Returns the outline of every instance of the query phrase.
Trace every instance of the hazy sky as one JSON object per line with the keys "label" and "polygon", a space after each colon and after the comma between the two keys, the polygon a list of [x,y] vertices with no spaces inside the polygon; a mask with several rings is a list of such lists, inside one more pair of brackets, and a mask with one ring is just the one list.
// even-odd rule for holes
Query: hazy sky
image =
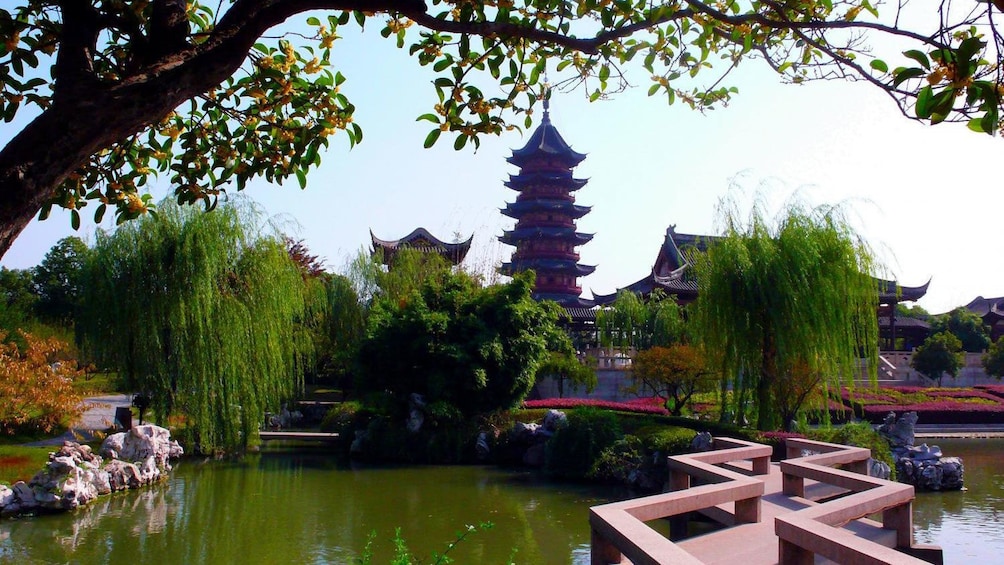
{"label": "hazy sky", "polygon": [[[994,165],[1004,152],[1004,142],[954,124],[927,126],[905,119],[887,96],[866,84],[828,82],[800,86],[784,85],[761,62],[749,61],[732,80],[741,91],[729,107],[703,114],[644,95],[650,83],[644,71],[633,74],[634,88],[607,101],[588,103],[582,91],[552,95],[551,118],[568,144],[589,156],[574,172],[590,182],[576,194],[576,202],[593,208],[579,223],[579,230],[597,235],[580,250],[583,263],[597,265],[597,272],[579,281],[586,292],[608,293],[648,274],[669,225],[684,233],[716,234],[716,204],[728,194],[747,201],[759,192],[777,207],[794,193],[813,205],[847,203],[856,224],[900,283],[914,287],[932,279],[928,296],[919,303],[932,312],[943,312],[977,297],[1004,296],[1004,248],[999,220],[1004,188]],[[428,72],[374,32],[338,41],[333,57],[348,79],[343,90],[357,106],[356,121],[364,128],[364,143],[350,150],[344,137],[336,137],[303,192],[294,180],[281,187],[258,182],[244,192],[264,206],[268,213],[285,218],[314,253],[324,257],[330,270],[340,270],[348,258],[369,244],[369,229],[383,239],[399,238],[421,225],[444,240],[475,233],[475,245],[467,260],[485,268],[507,259],[512,250],[494,239],[514,223],[498,211],[517,195],[502,184],[516,169],[505,162],[512,149],[523,146],[530,132],[483,139],[480,150],[455,151],[446,136],[430,151],[421,147],[431,124],[414,120],[437,102]],[[67,212],[55,211],[50,219],[28,227],[0,262],[11,269],[35,266],[58,239],[72,233]],[[17,126],[0,124],[0,144],[14,135]],[[87,220],[78,235],[91,238],[96,226]],[[158,198],[168,192],[166,178],[155,184]]]}

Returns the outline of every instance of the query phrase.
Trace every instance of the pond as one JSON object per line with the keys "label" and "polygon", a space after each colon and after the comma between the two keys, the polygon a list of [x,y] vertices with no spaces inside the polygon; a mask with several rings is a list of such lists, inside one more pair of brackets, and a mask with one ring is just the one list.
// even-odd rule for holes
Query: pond
{"label": "pond", "polygon": [[1001,529],[1001,521],[1004,516],[1004,439],[926,440],[929,444],[940,446],[945,456],[962,456],[965,467],[965,491],[918,493],[914,505],[915,540],[919,543],[934,543],[944,548],[945,564],[1000,563],[1004,557],[1004,533]]}
{"label": "pond", "polygon": [[[323,451],[269,451],[238,462],[182,461],[167,482],[150,489],[105,497],[71,514],[0,521],[0,563],[352,563],[362,553],[368,537],[374,531],[373,563],[387,564],[393,553],[394,530],[398,527],[409,548],[423,559],[447,546],[466,526],[492,521],[494,528],[471,535],[450,554],[457,563],[505,563],[514,550],[516,563],[588,564],[589,538],[588,507],[628,496],[626,492],[605,488],[542,482],[529,473],[485,467],[346,468],[337,466]],[[946,564],[999,562],[1004,549],[999,517],[1004,515],[1004,440],[936,440],[946,454],[965,458],[967,492],[919,493],[913,510],[918,542],[942,545]]]}
{"label": "pond", "polygon": [[588,563],[589,540],[588,507],[619,498],[610,488],[544,483],[528,473],[484,467],[343,468],[322,452],[294,451],[254,455],[240,462],[199,463],[189,459],[177,465],[169,481],[150,489],[104,497],[85,508],[67,514],[0,522],[0,563],[353,563],[363,550],[368,537],[374,531],[373,563],[387,564],[393,553],[394,530],[399,527],[408,546],[419,558],[443,551],[464,527],[490,521],[495,527],[472,535],[449,554],[458,563],[505,563],[514,550],[516,563]]}

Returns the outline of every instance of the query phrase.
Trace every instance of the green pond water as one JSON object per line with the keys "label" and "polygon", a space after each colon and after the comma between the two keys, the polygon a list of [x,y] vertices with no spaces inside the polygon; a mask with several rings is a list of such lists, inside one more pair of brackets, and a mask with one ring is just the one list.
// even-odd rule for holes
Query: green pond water
{"label": "green pond water", "polygon": [[[471,535],[450,554],[457,563],[505,563],[512,553],[517,564],[588,564],[589,532],[587,519],[589,506],[627,497],[625,491],[543,482],[526,473],[485,467],[347,468],[337,466],[333,459],[318,451],[276,451],[253,456],[239,462],[180,462],[169,480],[153,488],[105,497],[73,513],[0,521],[0,563],[180,563],[353,563],[374,531],[373,563],[386,564],[391,559],[395,527],[416,555],[424,557],[444,549],[466,525],[492,521],[495,528]],[[944,546],[946,564],[1004,563],[1004,531],[999,520],[1004,514],[1004,440],[936,441],[947,454],[965,458],[967,491],[946,493],[919,493],[914,508],[917,541]]]}

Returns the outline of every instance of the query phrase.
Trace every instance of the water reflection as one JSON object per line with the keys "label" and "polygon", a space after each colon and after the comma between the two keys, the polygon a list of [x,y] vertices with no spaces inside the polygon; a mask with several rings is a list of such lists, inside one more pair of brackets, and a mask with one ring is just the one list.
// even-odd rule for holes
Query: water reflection
{"label": "water reflection", "polygon": [[606,489],[545,484],[527,474],[472,467],[387,468],[339,468],[324,454],[287,453],[254,456],[239,462],[182,462],[168,482],[147,490],[110,496],[72,514],[0,522],[0,561],[14,563],[123,563],[134,562],[187,563],[272,562],[352,563],[372,531],[377,531],[374,562],[390,561],[394,528],[398,527],[417,556],[445,550],[447,544],[463,526],[492,520],[496,528],[473,536],[452,554],[458,563],[503,563],[515,549],[519,563],[588,563],[587,507],[610,500],[618,495]]}
{"label": "water reflection", "polygon": [[[504,563],[515,548],[517,563],[588,564],[588,506],[627,497],[627,493],[574,485],[556,485],[539,481],[529,474],[474,467],[342,468],[323,452],[265,453],[230,463],[186,461],[179,465],[169,481],[150,489],[107,496],[71,514],[0,521],[0,563],[350,563],[359,555],[371,531],[378,533],[373,562],[386,563],[391,559],[393,531],[398,527],[417,556],[442,550],[463,526],[492,520],[497,526],[464,542],[453,555],[457,563]],[[965,458],[967,492],[919,493],[913,509],[918,542],[941,544],[948,564],[999,562],[1004,549],[999,519],[1004,512],[1004,440],[940,441],[944,453]]]}
{"label": "water reflection", "polygon": [[999,562],[1004,554],[1004,539],[999,520],[1004,513],[1004,439],[986,439],[982,440],[938,440],[945,455],[962,457],[965,464],[966,491],[918,493],[914,505],[914,520],[917,542],[942,545],[946,564],[992,563]]}

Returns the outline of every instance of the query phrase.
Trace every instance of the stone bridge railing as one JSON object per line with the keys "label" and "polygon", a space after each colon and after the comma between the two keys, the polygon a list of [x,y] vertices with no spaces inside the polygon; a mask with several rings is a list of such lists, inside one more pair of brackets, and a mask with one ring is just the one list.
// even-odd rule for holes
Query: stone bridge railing
{"label": "stone bridge railing", "polygon": [[[594,507],[590,509],[591,541],[591,564],[596,565],[622,562],[622,558],[628,558],[632,564],[697,564],[701,562],[668,539],[646,525],[646,521],[683,515],[690,512],[710,509],[720,504],[735,502],[734,523],[760,522],[760,498],[764,492],[764,482],[746,475],[717,465],[750,459],[754,474],[765,474],[769,472],[769,460],[772,450],[769,446],[727,438],[715,438],[715,446],[725,448],[707,452],[668,457],[671,492]],[[691,487],[690,483],[693,476],[709,484]]]}

